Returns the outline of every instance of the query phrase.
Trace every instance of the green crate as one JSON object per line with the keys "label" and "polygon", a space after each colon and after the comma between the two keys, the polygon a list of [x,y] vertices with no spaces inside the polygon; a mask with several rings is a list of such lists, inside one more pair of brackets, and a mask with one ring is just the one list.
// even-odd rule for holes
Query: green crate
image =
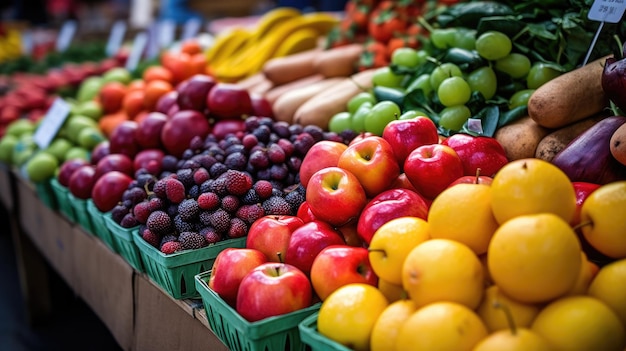
{"label": "green crate", "polygon": [[317,329],[317,319],[319,311],[307,317],[299,323],[298,328],[301,340],[304,344],[308,345],[311,351],[351,351],[353,350],[324,336],[319,333]]}
{"label": "green crate", "polygon": [[75,197],[72,193],[68,193],[68,198],[73,209],[75,214],[76,219],[76,223],[89,233],[94,235],[94,230],[90,215],[87,209],[88,199],[82,199]]}
{"label": "green crate", "polygon": [[87,211],[90,216],[93,228],[93,234],[99,238],[104,242],[106,246],[114,252],[119,253],[118,248],[115,244],[113,237],[113,235],[108,227],[105,222],[105,217],[109,216],[110,218],[110,213],[104,213],[99,210],[96,206],[92,199],[87,199]]}
{"label": "green crate", "polygon": [[318,311],[321,305],[319,302],[309,307],[287,314],[268,318],[254,322],[248,322],[218,295],[208,287],[208,280],[210,276],[210,270],[196,275],[196,289],[200,292],[206,312],[207,320],[212,330],[225,345],[231,350],[261,351],[268,350],[305,351],[306,345],[301,341],[298,328],[298,324],[308,316]]}
{"label": "green crate", "polygon": [[102,216],[106,226],[112,235],[113,242],[119,254],[137,271],[144,272],[143,265],[139,251],[133,239],[133,232],[138,230],[136,226],[132,228],[125,228],[123,227],[113,220],[110,214]]}
{"label": "green crate", "polygon": [[59,212],[65,217],[72,222],[76,222],[76,217],[68,196],[69,192],[68,188],[60,184],[56,178],[53,178],[50,182],[56,201]]}
{"label": "green crate", "polygon": [[44,205],[53,210],[57,210],[57,205],[54,193],[49,179],[44,181],[34,183],[37,196]]}
{"label": "green crate", "polygon": [[241,248],[245,247],[246,241],[246,237],[224,240],[200,249],[191,250],[187,250],[168,255],[164,254],[141,238],[137,229],[132,234],[133,239],[139,250],[141,258],[146,274],[170,295],[176,299],[199,298],[200,296],[196,288],[194,280],[195,275],[211,269],[217,255],[223,250],[230,247]]}

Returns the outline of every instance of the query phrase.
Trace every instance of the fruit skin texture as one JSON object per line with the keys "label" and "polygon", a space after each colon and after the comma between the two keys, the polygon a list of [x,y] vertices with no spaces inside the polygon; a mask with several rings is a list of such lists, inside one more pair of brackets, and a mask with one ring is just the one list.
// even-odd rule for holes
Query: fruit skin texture
{"label": "fruit skin texture", "polygon": [[626,297],[622,289],[616,288],[626,286],[626,259],[622,259],[610,263],[602,267],[598,272],[588,288],[588,295],[596,298],[603,302],[613,310],[626,328]]}
{"label": "fruit skin texture", "polygon": [[442,350],[446,351],[465,350],[472,350],[474,346],[488,335],[487,329],[475,312],[466,306],[453,302],[444,301],[432,303],[416,310],[405,322],[400,329],[396,341],[396,350]]}
{"label": "fruit skin texture", "polygon": [[395,346],[395,342],[400,328],[405,321],[415,312],[417,308],[412,300],[405,299],[391,302],[381,314],[377,320],[373,328],[370,341],[370,351],[378,351],[393,350]]}
{"label": "fruit skin texture", "polygon": [[545,338],[554,349],[565,350],[609,350],[622,351],[626,345],[626,335],[624,327],[616,315],[606,304],[595,298],[588,296],[574,296],[557,299],[542,309],[535,319],[531,327],[533,331]]}
{"label": "fruit skin texture", "polygon": [[177,112],[166,122],[161,131],[161,141],[165,149],[174,156],[180,157],[189,146],[190,141],[196,136],[205,137],[211,130],[208,120],[202,113],[194,110],[182,110]]}
{"label": "fruit skin texture", "polygon": [[581,208],[581,223],[591,222],[591,224],[582,226],[581,229],[584,237],[590,245],[604,255],[617,259],[626,258],[626,216],[623,214],[626,207],[626,180],[606,184],[597,189],[587,197]]}
{"label": "fruit skin texture", "polygon": [[375,196],[383,191],[388,189],[400,173],[400,168],[395,158],[394,152],[391,146],[386,140],[381,137],[375,136],[370,136],[350,145],[342,154],[339,159],[337,166],[349,171],[356,176],[365,191],[368,198]]}
{"label": "fruit skin texture", "polygon": [[96,167],[90,164],[86,164],[77,168],[72,174],[69,179],[68,188],[71,194],[76,197],[80,199],[87,199],[91,197],[92,190],[94,185],[96,181]]}
{"label": "fruit skin texture", "polygon": [[443,140],[441,144],[449,146],[455,150],[460,158],[463,164],[464,175],[475,175],[478,168],[482,174],[488,176],[494,176],[498,170],[508,163],[505,150],[499,142],[494,138],[482,136],[473,136],[461,133],[457,133]]}
{"label": "fruit skin texture", "polygon": [[280,262],[285,259],[286,253],[292,233],[298,228],[304,225],[304,221],[296,216],[280,215],[282,216],[268,215],[254,221],[249,230],[246,241],[246,247],[250,249],[256,249],[263,253],[270,262]]}
{"label": "fruit skin texture", "polygon": [[389,122],[383,131],[382,137],[391,145],[398,164],[403,166],[406,159],[411,152],[419,146],[439,143],[439,138],[437,128],[433,121],[429,118],[424,116],[420,116],[406,120],[396,120]]}
{"label": "fruit skin texture", "polygon": [[348,146],[339,142],[327,140],[323,140],[316,143],[311,147],[302,160],[299,172],[300,176],[300,180],[303,186],[307,187],[311,176],[316,172],[324,168],[337,166],[340,155],[346,150]]}
{"label": "fruit skin texture", "polygon": [[293,266],[282,263],[268,262],[256,267],[241,280],[236,303],[236,311],[251,323],[268,317],[286,314],[298,310],[308,307],[312,304],[312,289],[308,277],[298,269]]}
{"label": "fruit skin texture", "polygon": [[539,159],[518,159],[507,164],[495,175],[491,185],[492,193],[492,209],[497,222],[501,224],[516,216],[540,213],[554,213],[560,217],[568,223],[574,215],[576,208],[576,197],[573,185],[565,173],[549,162]]}
{"label": "fruit skin texture", "polygon": [[321,221],[315,220],[301,226],[294,230],[290,238],[289,244],[283,261],[298,268],[308,276],[310,275],[312,265],[317,255],[325,248],[332,245],[344,245],[345,243],[342,235],[330,225]]}
{"label": "fruit skin texture", "polygon": [[121,199],[124,192],[133,180],[130,176],[118,171],[111,171],[101,176],[95,183],[92,190],[91,197],[96,207],[102,212],[107,212],[113,209]]}
{"label": "fruit skin texture", "polygon": [[342,225],[357,217],[367,202],[366,193],[355,175],[348,171],[338,167],[327,167],[316,172],[312,176],[307,186],[306,193],[306,201],[309,205],[312,212],[315,217],[336,226]]}
{"label": "fruit skin texture", "polygon": [[518,301],[528,303],[540,303],[547,302],[564,295],[573,288],[578,278],[582,266],[581,245],[575,233],[568,223],[556,215],[549,213],[519,216],[502,224],[494,234],[488,249],[488,268],[492,279],[505,294]]}
{"label": "fruit skin texture", "polygon": [[321,305],[318,317],[318,329],[319,333],[339,343],[349,347],[356,351],[369,350],[371,333],[376,320],[389,304],[386,298],[377,288],[367,284],[353,283],[341,287],[332,293]]}
{"label": "fruit skin texture", "polygon": [[476,310],[477,314],[480,316],[488,330],[491,333],[501,330],[510,330],[510,326],[505,313],[503,309],[494,305],[495,302],[506,306],[509,310],[515,322],[515,326],[519,328],[529,328],[540,309],[539,305],[523,303],[510,298],[502,292],[500,288],[495,285],[492,285],[485,289],[485,293],[482,301]]}
{"label": "fruit skin texture", "polygon": [[412,151],[406,159],[403,168],[406,175],[409,180],[419,193],[429,199],[433,199],[438,195],[454,181],[464,175],[462,162],[457,153],[451,147],[440,144],[423,145]]}
{"label": "fruit skin texture", "polygon": [[332,245],[325,248],[317,255],[312,264],[311,269],[310,276],[313,288],[319,298],[323,301],[333,292],[342,286],[352,283],[362,283],[377,286],[378,278],[374,272],[369,261],[367,249],[362,247],[355,247],[344,245]]}
{"label": "fruit skin texture", "polygon": [[[402,285],[418,308],[435,302],[446,301],[462,304],[473,310],[480,304],[484,291],[484,275],[483,268],[478,258],[471,249],[465,245],[448,239],[430,239],[418,245],[411,250],[405,260],[402,267]],[[445,265],[441,264],[442,260],[450,261]]]}
{"label": "fruit skin texture", "polygon": [[549,351],[553,350],[546,340],[533,331],[526,328],[521,328],[517,327],[514,333],[508,329],[499,331],[491,334],[476,345],[473,351],[493,351],[497,350],[520,351],[532,350],[535,351]]}
{"label": "fruit skin texture", "polygon": [[262,264],[268,262],[266,256],[261,252],[257,250],[244,248],[226,248],[218,254],[214,262],[208,282],[208,286],[230,305],[235,306],[237,299],[237,294],[242,278],[253,269]]}
{"label": "fruit skin texture", "polygon": [[393,219],[406,216],[410,216],[425,219],[427,218],[428,210],[428,205],[422,196],[415,192],[407,189],[391,189],[381,193],[370,200],[360,214],[357,225],[357,230],[358,234],[366,244],[370,243],[375,232],[384,224]]}

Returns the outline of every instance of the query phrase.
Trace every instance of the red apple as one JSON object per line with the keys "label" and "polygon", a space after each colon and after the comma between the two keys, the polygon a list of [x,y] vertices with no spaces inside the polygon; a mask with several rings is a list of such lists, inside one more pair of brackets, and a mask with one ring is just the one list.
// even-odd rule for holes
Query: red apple
{"label": "red apple", "polygon": [[481,175],[480,175],[478,171],[477,174],[473,176],[467,176],[469,175],[459,177],[459,178],[452,182],[448,187],[455,186],[453,185],[460,184],[484,184],[489,185],[492,183],[493,179],[492,177]]}
{"label": "red apple", "polygon": [[63,162],[59,168],[57,176],[57,180],[62,186],[67,187],[69,186],[69,181],[71,176],[79,167],[91,164],[87,160],[80,158],[73,158],[75,159],[70,159]]}
{"label": "red apple", "polygon": [[244,132],[246,128],[245,125],[245,120],[241,118],[234,118],[232,119],[222,119],[217,121],[213,124],[212,133],[218,140],[224,139],[228,134],[235,134],[240,132]]}
{"label": "red apple", "polygon": [[305,201],[303,201],[299,207],[297,212],[296,215],[298,218],[302,219],[304,223],[307,223],[316,219],[311,210],[309,204]]}
{"label": "red apple", "polygon": [[361,211],[368,201],[364,190],[356,176],[349,171],[343,169],[338,167],[328,167],[318,171],[312,175],[306,189],[306,200],[315,218],[329,223],[335,226],[340,226],[359,216]]}
{"label": "red apple", "polygon": [[104,156],[96,165],[96,178],[100,178],[101,176],[109,172],[114,171],[118,171],[133,177],[135,170],[133,164],[133,159],[124,154],[114,153]]}
{"label": "red apple", "polygon": [[215,79],[213,77],[203,74],[197,74],[193,76],[177,85],[176,90],[178,92],[177,103],[181,110],[195,110],[203,113],[206,106],[208,93],[216,83]]}
{"label": "red apple", "polygon": [[390,189],[401,188],[407,189],[416,192],[418,191],[415,188],[408,179],[405,173],[403,172],[398,175],[398,176],[395,181],[394,181],[390,187]]}
{"label": "red apple", "polygon": [[266,256],[268,261],[277,262],[283,262],[285,258],[286,253],[292,233],[298,228],[304,224],[303,220],[295,216],[283,215],[268,215],[258,219],[252,223],[249,229],[246,242],[246,247],[260,251]]}
{"label": "red apple", "polygon": [[355,247],[344,245],[333,245],[325,248],[318,254],[312,264],[310,276],[313,288],[319,298],[323,301],[333,292],[342,286],[353,283],[357,283],[368,284],[376,287],[378,282],[378,277],[374,272],[370,263],[368,251],[365,247]]}
{"label": "red apple", "polygon": [[138,152],[133,160],[133,166],[134,172],[142,168],[151,171],[150,173],[157,175],[161,172],[161,162],[165,154],[162,149],[154,148],[144,149]]}
{"label": "red apple", "polygon": [[449,146],[454,149],[461,160],[463,165],[464,175],[475,175],[479,167],[481,174],[493,177],[498,170],[508,163],[505,150],[502,146],[495,138],[483,136],[474,136],[461,133],[457,133],[443,140],[441,144]]}
{"label": "red apple", "polygon": [[371,137],[376,135],[370,132],[362,132],[360,133],[350,141],[348,145],[351,145],[365,138]]}
{"label": "red apple", "polygon": [[121,200],[123,194],[128,188],[129,184],[133,181],[132,177],[124,173],[117,171],[111,171],[98,178],[93,187],[91,197],[96,207],[102,212],[107,212],[113,209]]}
{"label": "red apple", "polygon": [[437,127],[433,121],[429,118],[424,116],[418,116],[414,118],[403,120],[394,120],[388,123],[384,129],[382,136],[391,146],[397,161],[399,165],[403,165],[405,160],[411,152],[419,146],[439,143],[439,137]]}
{"label": "red apple", "polygon": [[337,166],[339,158],[343,152],[347,149],[347,145],[340,142],[323,140],[314,144],[305,155],[302,161],[299,171],[300,181],[303,186],[307,187],[309,180],[314,173],[324,168]]}
{"label": "red apple", "polygon": [[364,240],[359,236],[357,228],[358,220],[353,220],[348,223],[336,228],[336,229],[343,237],[345,242],[348,246],[361,247],[366,247]]}
{"label": "red apple", "polygon": [[150,112],[138,123],[138,127],[135,133],[135,138],[137,143],[140,147],[145,149],[150,148],[162,148],[161,137],[161,132],[163,127],[168,120],[168,116],[160,112]]}
{"label": "red apple", "polygon": [[320,251],[326,247],[332,245],[346,245],[342,235],[328,223],[317,220],[314,220],[299,227],[292,233],[286,253],[284,262],[292,265],[298,268],[307,275],[309,275],[313,261]]}
{"label": "red apple", "polygon": [[109,138],[110,148],[110,152],[124,154],[132,158],[136,155],[140,148],[135,137],[136,132],[138,128],[138,123],[133,120],[128,120],[122,122],[114,128]]}
{"label": "red apple", "polygon": [[410,216],[421,218],[426,220],[428,213],[428,204],[424,198],[419,194],[411,190],[400,188],[388,190],[380,194],[369,201],[363,210],[358,220],[357,229],[358,234],[368,246],[377,229],[388,221],[399,217]]}
{"label": "red apple", "polygon": [[155,112],[159,112],[169,116],[169,112],[175,107],[179,109],[177,101],[178,97],[178,92],[175,90],[173,90],[168,92],[161,96],[158,100],[155,108]]}
{"label": "red apple", "polygon": [[400,173],[400,168],[394,155],[394,151],[389,143],[381,137],[377,136],[370,136],[350,145],[340,156],[337,166],[350,172],[356,176],[365,191],[367,197],[373,197],[385,190],[389,189],[392,184]]}
{"label": "red apple", "polygon": [[94,185],[96,181],[96,170],[95,166],[91,165],[83,165],[75,170],[72,174],[70,178],[68,187],[71,194],[76,197],[80,199],[87,199],[91,197],[91,193]]}
{"label": "red apple", "polygon": [[273,118],[274,116],[272,107],[269,101],[261,94],[251,93],[250,95],[252,107],[252,111],[251,115],[255,116],[264,117],[269,117]]}
{"label": "red apple", "polygon": [[250,322],[258,321],[269,317],[282,315],[308,307],[312,304],[312,288],[309,279],[302,271],[291,265],[282,263],[268,262],[256,267],[243,278],[239,287],[236,304],[236,310],[242,317]]}
{"label": "red apple", "polygon": [[404,165],[404,172],[411,183],[420,194],[430,199],[433,199],[454,181],[464,175],[462,161],[453,149],[447,145],[437,144],[418,146],[407,158]]}
{"label": "red apple", "polygon": [[268,261],[266,257],[261,251],[245,248],[226,248],[218,253],[213,264],[208,282],[208,286],[231,306],[235,306],[237,299],[237,294],[242,278],[255,268]]}
{"label": "red apple", "polygon": [[195,110],[182,110],[175,113],[164,125],[161,132],[161,141],[167,151],[176,157],[180,157],[184,151],[188,148],[191,140],[197,136],[205,138],[211,130],[209,122],[205,115]]}
{"label": "red apple", "polygon": [[600,184],[593,183],[587,182],[572,182],[575,191],[576,197],[576,208],[575,213],[571,221],[570,220],[570,225],[573,227],[580,223],[580,213],[583,203],[590,194],[598,188],[600,187]]}
{"label": "red apple", "polygon": [[91,154],[90,160],[93,165],[95,165],[105,156],[110,154],[110,143],[108,140],[104,140],[99,143],[92,149]]}
{"label": "red apple", "polygon": [[252,104],[249,92],[245,89],[234,84],[221,82],[216,84],[208,93],[206,102],[210,114],[217,119],[223,119],[239,117],[252,114]]}

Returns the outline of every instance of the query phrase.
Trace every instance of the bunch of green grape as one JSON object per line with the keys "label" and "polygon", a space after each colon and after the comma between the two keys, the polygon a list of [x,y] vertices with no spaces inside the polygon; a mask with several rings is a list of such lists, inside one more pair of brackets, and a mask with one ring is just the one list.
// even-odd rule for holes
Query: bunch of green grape
{"label": "bunch of green grape", "polygon": [[[379,135],[390,120],[420,115],[428,116],[437,124],[443,135],[469,130],[475,134],[494,134],[495,128],[503,125],[524,114],[529,97],[539,86],[561,74],[558,68],[540,61],[532,62],[528,55],[514,51],[513,41],[506,34],[496,31],[487,31],[478,35],[475,30],[464,28],[444,28],[431,30],[429,44],[418,50],[406,47],[397,49],[393,52],[390,65],[377,70],[373,77],[374,88],[370,91],[361,93],[350,101],[348,110],[332,117],[329,126],[329,130],[349,129],[359,132],[370,132]],[[471,119],[478,120],[485,124],[484,116],[490,116],[491,131],[487,132],[482,128],[468,127]]]}

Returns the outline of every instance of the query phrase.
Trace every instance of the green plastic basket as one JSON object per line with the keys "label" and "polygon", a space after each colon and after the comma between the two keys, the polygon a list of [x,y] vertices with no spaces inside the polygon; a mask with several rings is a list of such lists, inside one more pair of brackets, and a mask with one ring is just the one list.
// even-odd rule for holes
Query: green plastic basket
{"label": "green plastic basket", "polygon": [[280,316],[271,317],[255,322],[248,322],[218,295],[208,287],[208,280],[210,276],[210,270],[196,275],[196,288],[200,293],[205,309],[208,322],[212,330],[229,349],[235,351],[261,351],[268,350],[305,351],[306,345],[301,341],[298,328],[298,324],[307,317],[319,310],[321,303],[317,303],[307,308]]}
{"label": "green plastic basket", "polygon": [[43,181],[34,183],[37,196],[41,201],[44,205],[53,210],[57,210],[57,204],[55,199],[55,195],[51,186],[50,179]]}
{"label": "green plastic basket", "polygon": [[224,240],[200,249],[191,250],[187,250],[168,255],[164,254],[141,238],[137,230],[134,230],[132,236],[134,241],[139,250],[141,258],[146,274],[170,295],[176,299],[199,298],[200,296],[196,288],[194,280],[195,275],[211,269],[214,262],[219,252],[229,247],[241,248],[245,247],[246,241],[246,237]]}
{"label": "green plastic basket", "polygon": [[353,350],[324,336],[319,333],[317,329],[317,319],[319,311],[307,317],[299,323],[298,328],[301,340],[304,344],[308,345],[311,351],[351,351]]}
{"label": "green plastic basket", "polygon": [[96,206],[92,199],[87,199],[87,210],[92,222],[93,230],[93,234],[99,238],[104,242],[106,246],[114,252],[118,253],[119,249],[116,245],[111,231],[107,225],[106,226],[105,218],[111,216],[109,212],[105,213],[101,212]]}
{"label": "green plastic basket", "polygon": [[133,239],[133,232],[138,230],[138,227],[128,228],[123,227],[113,220],[110,214],[105,214],[103,217],[104,223],[112,235],[113,243],[116,248],[118,253],[137,271],[144,272],[143,264],[141,258],[139,250]]}
{"label": "green plastic basket", "polygon": [[90,215],[87,209],[88,199],[81,199],[76,197],[72,194],[68,192],[68,199],[73,209],[76,219],[76,223],[89,233],[94,235],[94,230]]}
{"label": "green plastic basket", "polygon": [[50,182],[52,190],[55,196],[55,198],[59,212],[71,222],[76,222],[76,217],[68,196],[69,192],[69,189],[58,182],[57,178],[53,178]]}

